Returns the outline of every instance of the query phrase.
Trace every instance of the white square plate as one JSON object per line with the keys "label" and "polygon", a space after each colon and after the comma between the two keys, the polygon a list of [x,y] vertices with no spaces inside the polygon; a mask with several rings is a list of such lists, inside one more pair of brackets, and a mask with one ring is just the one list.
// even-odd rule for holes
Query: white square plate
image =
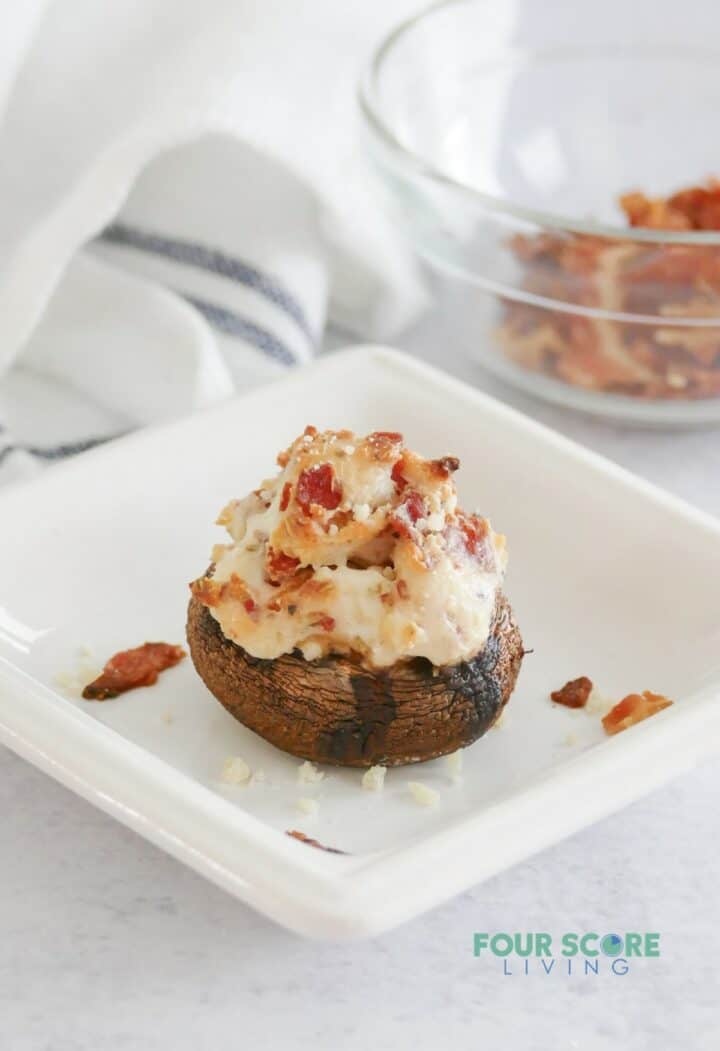
{"label": "white square plate", "polygon": [[[246,902],[299,932],[333,938],[374,933],[399,923],[627,803],[698,760],[720,743],[720,527],[717,522],[459,382],[393,351],[362,348],[342,353],[237,401],[180,422],[121,439],[0,494],[0,737],[9,747]],[[298,761],[277,751],[235,722],[207,692],[188,661],[161,676],[158,685],[100,704],[67,699],[52,684],[57,672],[72,665],[79,646],[89,645],[101,658],[150,638],[182,642],[189,581],[203,569],[212,543],[221,538],[213,519],[228,498],[246,493],[273,470],[275,455],[309,422],[321,427],[401,430],[408,444],[427,455],[460,455],[459,489],[464,505],[487,514],[509,539],[510,567],[506,585],[527,645],[531,649],[503,723],[465,752],[463,779],[453,784],[444,760],[390,772],[380,795],[360,790],[360,772],[331,769],[315,788],[297,784]],[[586,673],[612,697],[647,688],[675,697],[675,706],[615,738],[605,738],[597,713],[575,712],[550,704],[548,690]],[[220,783],[222,763],[237,754],[267,778],[244,788]],[[408,779],[421,779],[441,793],[437,809],[420,809],[407,791]],[[284,835],[292,827],[349,852],[347,856],[318,851]],[[297,797],[315,794],[320,801],[317,817],[298,815]]]}

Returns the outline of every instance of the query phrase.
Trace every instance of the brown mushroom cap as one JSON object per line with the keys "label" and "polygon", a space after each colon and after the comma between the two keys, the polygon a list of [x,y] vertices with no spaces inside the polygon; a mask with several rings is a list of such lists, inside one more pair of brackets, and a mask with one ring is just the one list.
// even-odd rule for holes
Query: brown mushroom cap
{"label": "brown mushroom cap", "polygon": [[523,654],[522,641],[506,596],[499,594],[492,629],[485,647],[472,660],[438,668],[422,657],[374,671],[347,657],[335,655],[309,662],[296,652],[273,659],[257,659],[225,637],[211,612],[194,597],[188,608],[187,636],[192,659],[206,686],[236,719],[282,750],[311,761],[347,766],[398,765],[429,760],[469,745],[487,731],[500,714],[515,685]]}

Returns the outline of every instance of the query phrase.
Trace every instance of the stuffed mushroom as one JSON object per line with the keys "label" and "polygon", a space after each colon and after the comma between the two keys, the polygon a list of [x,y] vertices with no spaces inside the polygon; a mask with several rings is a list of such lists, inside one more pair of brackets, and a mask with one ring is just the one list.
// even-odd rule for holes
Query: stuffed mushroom
{"label": "stuffed mushroom", "polygon": [[446,754],[475,741],[497,720],[513,689],[524,653],[521,638],[502,587],[506,563],[505,542],[485,518],[459,509],[453,477],[460,464],[453,456],[428,461],[407,449],[400,433],[375,432],[361,439],[348,431],[318,431],[310,427],[278,457],[280,473],[244,499],[230,501],[217,520],[229,533],[231,543],[215,546],[209,571],[192,583],[187,636],[194,665],[211,692],[239,721],[285,751],[313,761],[363,767],[418,762]]}

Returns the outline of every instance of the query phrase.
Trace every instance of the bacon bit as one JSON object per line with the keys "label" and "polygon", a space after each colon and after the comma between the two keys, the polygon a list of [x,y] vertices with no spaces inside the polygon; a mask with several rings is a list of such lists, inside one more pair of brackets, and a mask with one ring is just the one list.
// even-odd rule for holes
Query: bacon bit
{"label": "bacon bit", "polygon": [[[505,305],[505,320],[497,335],[505,353],[520,365],[580,387],[647,399],[696,399],[720,395],[720,339],[717,328],[614,323],[612,335],[601,322],[556,312],[549,324],[544,310],[528,304],[513,302]],[[690,244],[644,244],[577,235],[562,237],[543,235],[510,242],[524,269],[523,290],[557,301],[636,315],[664,315],[694,304],[688,315],[720,320],[720,253],[716,247]],[[673,231],[720,230],[720,181],[712,178],[702,185],[689,187],[665,198],[651,198],[637,191],[619,198],[630,227]]]}
{"label": "bacon bit", "polygon": [[342,490],[337,486],[332,464],[325,463],[306,469],[300,474],[297,484],[296,500],[301,507],[305,514],[309,514],[312,506],[316,505],[327,510],[336,510],[342,499]]}
{"label": "bacon bit", "polygon": [[396,587],[398,595],[401,599],[405,599],[409,596],[409,591],[407,583],[404,579],[398,579],[396,583]]}
{"label": "bacon bit", "polygon": [[106,664],[101,675],[83,689],[82,695],[84,699],[102,701],[136,688],[153,685],[157,680],[160,672],[177,664],[187,655],[181,647],[165,643],[146,643],[139,647],[116,653]]}
{"label": "bacon bit", "polygon": [[711,179],[706,186],[696,186],[682,190],[667,198],[649,198],[641,192],[634,192],[623,195],[620,199],[620,204],[631,226],[667,230],[720,230],[720,182]]}
{"label": "bacon bit", "polygon": [[602,723],[605,730],[609,735],[613,735],[624,730],[670,706],[673,702],[664,696],[646,690],[641,694],[629,694],[614,706],[602,719]]}
{"label": "bacon bit", "polygon": [[403,460],[402,458],[394,464],[391,473],[391,478],[394,483],[398,493],[402,492],[406,487],[408,483],[402,472],[403,464]]}
{"label": "bacon bit", "polygon": [[332,616],[324,615],[314,622],[313,626],[318,626],[324,631],[329,632],[333,631],[336,625],[335,619]]}
{"label": "bacon bit", "polygon": [[247,598],[243,603],[244,608],[248,613],[252,613],[256,608],[256,604],[252,598]]}
{"label": "bacon bit", "polygon": [[488,526],[487,521],[476,516],[458,512],[459,527],[463,535],[466,548],[470,555],[475,556],[479,554],[482,545],[488,534]]}
{"label": "bacon bit", "polygon": [[207,607],[216,607],[221,602],[223,587],[215,581],[205,576],[189,583],[189,587],[194,598]]}
{"label": "bacon bit", "polygon": [[326,522],[326,534],[331,526],[335,526],[339,532],[341,530],[351,522],[353,521],[354,517],[352,511],[338,511]]}
{"label": "bacon bit", "polygon": [[251,598],[245,581],[234,572],[225,583],[221,584],[220,596],[222,601],[227,599],[244,603],[249,598]]}
{"label": "bacon bit", "polygon": [[315,437],[318,433],[317,428],[311,425],[307,425],[304,430],[303,436],[311,437]]}
{"label": "bacon bit", "polygon": [[588,677],[583,676],[573,680],[569,681],[560,689],[550,693],[551,701],[576,710],[585,706],[593,688],[593,683]]}
{"label": "bacon bit", "polygon": [[402,446],[403,438],[402,434],[395,432],[376,431],[368,435],[363,441],[364,446],[372,459],[379,463],[389,464],[398,456],[398,446]]}
{"label": "bacon bit", "polygon": [[424,517],[426,510],[423,498],[417,491],[411,490],[402,504],[398,507],[390,520],[391,528],[398,534],[407,538],[411,537],[411,529],[419,519]]}
{"label": "bacon bit", "polygon": [[375,431],[368,436],[368,440],[373,441],[377,440],[388,441],[395,444],[399,444],[403,442],[403,435],[398,432]]}
{"label": "bacon bit", "polygon": [[308,836],[302,832],[297,830],[288,830],[285,834],[309,846],[334,854],[346,855],[348,853],[340,849],[324,845],[315,839]]}
{"label": "bacon bit", "polygon": [[439,459],[431,461],[430,464],[434,474],[439,478],[446,479],[454,472],[458,470],[460,466],[460,462],[458,458],[453,456],[446,456]]}
{"label": "bacon bit", "polygon": [[272,548],[268,548],[266,562],[266,566],[269,578],[273,582],[279,583],[282,578],[293,574],[300,564],[300,559],[288,555],[281,551],[277,552]]}
{"label": "bacon bit", "polygon": [[289,504],[292,491],[292,486],[290,482],[286,482],[282,491],[279,509],[282,513],[286,510]]}
{"label": "bacon bit", "polygon": [[419,519],[425,515],[425,504],[421,495],[417,492],[413,491],[408,496],[404,502],[403,506],[414,525]]}
{"label": "bacon bit", "polygon": [[280,602],[276,599],[270,601],[267,605],[267,609],[273,612],[280,612],[282,607]]}
{"label": "bacon bit", "polygon": [[206,607],[216,607],[223,601],[227,599],[243,603],[248,611],[255,606],[246,584],[237,574],[233,573],[227,581],[219,582],[206,576],[192,582],[189,586],[194,597]]}
{"label": "bacon bit", "polygon": [[298,571],[292,579],[284,588],[284,594],[294,590],[294,581],[300,577],[301,585],[297,590],[299,595],[303,600],[317,599],[331,596],[336,590],[334,579],[325,579],[317,580],[313,575],[314,571],[311,567],[307,567],[303,570]]}

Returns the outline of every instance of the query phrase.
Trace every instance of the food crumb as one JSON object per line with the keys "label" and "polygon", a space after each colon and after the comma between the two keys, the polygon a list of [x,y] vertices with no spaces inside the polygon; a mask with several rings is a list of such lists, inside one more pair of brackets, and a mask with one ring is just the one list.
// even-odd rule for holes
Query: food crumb
{"label": "food crumb", "polygon": [[561,744],[566,747],[572,747],[577,744],[578,739],[576,735],[572,733],[569,733],[562,739]]}
{"label": "food crumb", "polygon": [[386,768],[380,765],[376,765],[371,767],[363,773],[361,781],[362,788],[368,791],[378,792],[383,789],[386,773]]}
{"label": "food crumb", "polygon": [[265,771],[261,768],[253,773],[252,778],[253,782],[263,783],[266,779]]}
{"label": "food crumb", "polygon": [[608,697],[600,692],[595,685],[594,685],[585,707],[587,712],[604,715],[612,708],[615,703],[613,699]]}
{"label": "food crumb", "polygon": [[228,757],[224,762],[220,780],[227,784],[238,785],[244,785],[248,783],[252,775],[252,772],[248,764],[240,757]]}
{"label": "food crumb", "polygon": [[319,770],[316,765],[309,761],[304,761],[298,769],[297,779],[299,783],[308,784],[320,783],[325,777],[325,773]]}
{"label": "food crumb", "polygon": [[296,809],[301,813],[308,816],[313,816],[317,814],[319,805],[317,800],[306,797],[300,797],[296,802]]}
{"label": "food crumb", "polygon": [[343,850],[323,844],[300,831],[296,830],[288,830],[285,834],[307,845],[326,852],[336,854],[344,855],[348,853]]}
{"label": "food crumb", "polygon": [[592,681],[587,676],[583,676],[569,681],[560,689],[550,693],[551,700],[556,703],[572,709],[585,707],[593,687]]}
{"label": "food crumb", "polygon": [[453,782],[457,782],[461,780],[462,776],[463,762],[463,754],[461,749],[445,757],[445,763],[451,778]]}
{"label": "food crumb", "polygon": [[646,690],[641,694],[629,694],[615,705],[601,720],[606,733],[613,735],[623,731],[636,724],[654,715],[673,704],[673,701],[664,696]]}
{"label": "food crumb", "polygon": [[136,688],[152,686],[156,683],[160,674],[176,665],[187,656],[181,646],[160,642],[146,642],[140,646],[117,652],[106,662],[100,675],[86,685],[81,694],[85,700],[104,701]]}
{"label": "food crumb", "polygon": [[169,725],[174,722],[174,712],[170,709],[163,710],[162,717],[163,722]]}
{"label": "food crumb", "polygon": [[415,802],[419,805],[425,807],[433,807],[437,806],[440,797],[438,792],[421,782],[409,781],[407,786]]}

